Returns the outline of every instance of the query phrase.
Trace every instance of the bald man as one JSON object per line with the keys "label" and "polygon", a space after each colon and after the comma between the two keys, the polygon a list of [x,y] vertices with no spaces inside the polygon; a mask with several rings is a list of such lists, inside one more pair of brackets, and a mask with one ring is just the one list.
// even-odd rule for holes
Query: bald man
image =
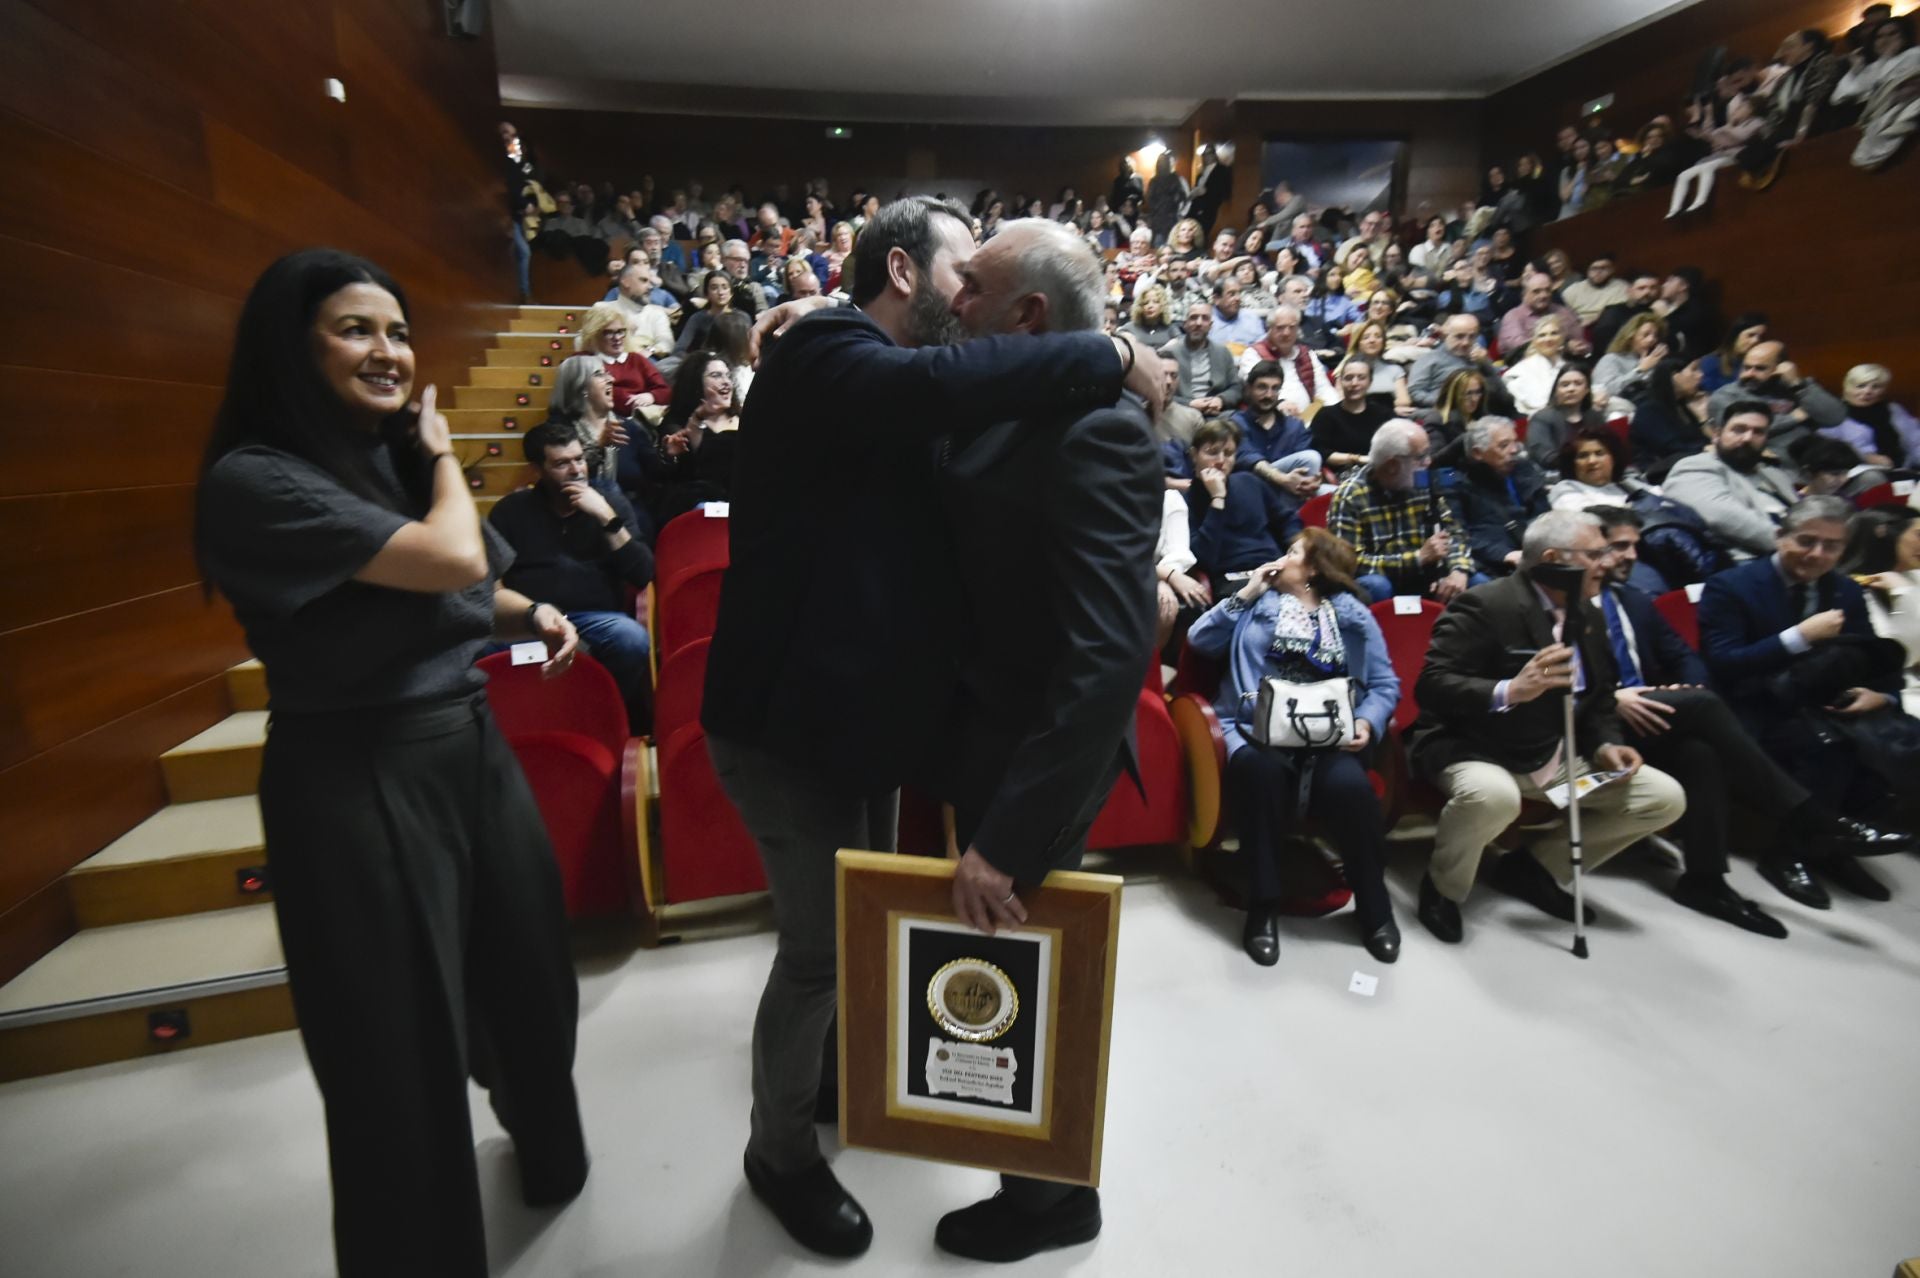
{"label": "bald man", "polygon": [[1709,401],[1710,425],[1719,426],[1732,403],[1757,400],[1766,403],[1773,412],[1766,447],[1778,454],[1817,429],[1840,425],[1847,417],[1846,405],[1785,359],[1784,343],[1765,340],[1748,349],[1736,380],[1715,391]]}

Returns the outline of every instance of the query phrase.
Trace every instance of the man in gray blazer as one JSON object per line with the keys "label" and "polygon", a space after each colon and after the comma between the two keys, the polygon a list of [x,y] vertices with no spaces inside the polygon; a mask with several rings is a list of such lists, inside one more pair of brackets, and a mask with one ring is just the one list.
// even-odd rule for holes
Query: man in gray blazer
{"label": "man in gray blazer", "polygon": [[1709,399],[1709,420],[1723,421],[1728,407],[1739,401],[1759,400],[1768,406],[1770,419],[1768,444],[1778,455],[1816,429],[1837,426],[1848,417],[1845,405],[1811,378],[1803,376],[1792,362],[1786,361],[1784,343],[1766,340],[1751,347],[1744,357],[1736,380],[1721,387]]}
{"label": "man in gray blazer", "polygon": [[1207,418],[1217,417],[1238,407],[1243,398],[1243,385],[1231,353],[1224,344],[1212,341],[1213,309],[1208,301],[1194,301],[1186,307],[1182,337],[1162,347],[1161,356],[1175,363],[1179,371],[1178,400],[1190,406]]}
{"label": "man in gray blazer", "polygon": [[1724,419],[1714,432],[1712,451],[1684,457],[1671,468],[1663,494],[1698,511],[1714,540],[1728,548],[1735,559],[1744,560],[1773,553],[1779,523],[1798,497],[1798,477],[1791,469],[1762,459],[1773,414],[1768,402],[1749,398],[1729,402]]}

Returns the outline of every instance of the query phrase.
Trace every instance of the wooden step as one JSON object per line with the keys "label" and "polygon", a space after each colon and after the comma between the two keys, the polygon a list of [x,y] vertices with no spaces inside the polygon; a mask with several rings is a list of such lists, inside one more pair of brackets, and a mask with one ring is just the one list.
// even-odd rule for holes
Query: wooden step
{"label": "wooden step", "polygon": [[544,418],[551,393],[550,386],[534,387],[497,387],[468,385],[455,388],[452,393],[453,406],[458,409],[485,409],[514,413],[522,418],[531,417],[532,421],[522,421],[523,427]]}
{"label": "wooden step", "polygon": [[[508,322],[513,331],[546,331],[564,326],[576,326],[588,308],[579,306],[568,306],[527,304],[511,309]],[[549,329],[534,330],[523,326],[544,322]]]}
{"label": "wooden step", "polygon": [[543,420],[545,415],[545,406],[537,404],[529,408],[500,409],[496,408],[462,409],[449,408],[442,410],[454,435],[473,434],[488,434],[523,430]]}
{"label": "wooden step", "polygon": [[522,332],[497,334],[493,344],[493,349],[533,351],[539,353],[553,354],[557,357],[576,353],[574,332],[570,330],[535,333]]}
{"label": "wooden step", "polygon": [[90,928],[248,906],[269,899],[263,835],[256,797],[247,795],[169,805],[70,871],[64,879],[77,927]]}
{"label": "wooden step", "polygon": [[469,435],[456,434],[451,438],[452,447],[464,469],[493,461],[510,461],[524,458],[521,435],[514,433],[485,433]]}
{"label": "wooden step", "polygon": [[493,347],[485,352],[484,362],[487,367],[498,368],[527,368],[556,367],[565,359],[576,353],[568,350],[530,349],[515,347]]}
{"label": "wooden step", "polygon": [[500,500],[500,495],[487,495],[474,498],[474,504],[479,517],[483,519],[487,518],[491,510]]}
{"label": "wooden step", "polygon": [[[543,397],[551,391],[556,375],[556,369],[551,367],[489,367],[474,367],[468,371],[466,386],[482,388],[496,387],[535,388]],[[465,389],[465,385],[455,390]]]}
{"label": "wooden step", "polygon": [[187,803],[256,793],[268,715],[262,711],[239,711],[163,754],[159,759],[172,803]]}
{"label": "wooden step", "polygon": [[519,458],[516,450],[514,459],[490,461],[468,468],[467,472],[470,485],[477,499],[484,496],[498,497],[535,482],[532,468]]}
{"label": "wooden step", "polygon": [[236,711],[248,711],[263,710],[267,709],[267,686],[263,668],[257,660],[248,660],[227,670],[226,679],[230,708]]}
{"label": "wooden step", "polygon": [[[78,932],[0,989],[0,1082],[293,1028],[295,1023],[272,906],[260,903],[246,908],[93,928]],[[164,1018],[161,1030],[155,1033],[155,1017]]]}

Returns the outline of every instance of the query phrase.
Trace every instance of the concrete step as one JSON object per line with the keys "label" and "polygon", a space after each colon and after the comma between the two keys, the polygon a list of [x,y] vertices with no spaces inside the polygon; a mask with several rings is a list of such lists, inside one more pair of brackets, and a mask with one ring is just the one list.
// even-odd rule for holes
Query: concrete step
{"label": "concrete step", "polygon": [[553,367],[489,367],[473,367],[468,372],[466,385],[481,388],[511,387],[516,388],[538,388],[543,395],[552,387],[556,375]]}
{"label": "concrete step", "polygon": [[77,927],[85,929],[248,906],[266,900],[270,891],[257,798],[249,795],[169,805],[70,871],[64,879]]}
{"label": "concrete step", "polygon": [[239,711],[163,754],[160,761],[171,801],[177,804],[256,793],[267,722],[265,711]]}
{"label": "concrete step", "polygon": [[81,930],[0,989],[0,1082],[293,1028],[294,1018],[272,906],[260,903],[243,908]]}
{"label": "concrete step", "polygon": [[230,706],[235,711],[265,710],[267,706],[267,687],[263,668],[257,660],[250,660],[230,668],[225,676]]}

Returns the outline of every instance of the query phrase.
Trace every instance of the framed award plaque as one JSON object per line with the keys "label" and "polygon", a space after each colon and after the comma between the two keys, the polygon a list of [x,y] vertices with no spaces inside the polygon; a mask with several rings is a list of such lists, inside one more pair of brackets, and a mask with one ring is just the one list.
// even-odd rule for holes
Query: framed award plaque
{"label": "framed award plaque", "polygon": [[985,936],[952,915],[954,861],[844,850],[837,854],[840,1110],[842,1144],[1086,1185],[1099,1183],[1121,882],[1116,876],[1053,872],[1038,890],[1020,894],[1029,919],[1017,929]]}

